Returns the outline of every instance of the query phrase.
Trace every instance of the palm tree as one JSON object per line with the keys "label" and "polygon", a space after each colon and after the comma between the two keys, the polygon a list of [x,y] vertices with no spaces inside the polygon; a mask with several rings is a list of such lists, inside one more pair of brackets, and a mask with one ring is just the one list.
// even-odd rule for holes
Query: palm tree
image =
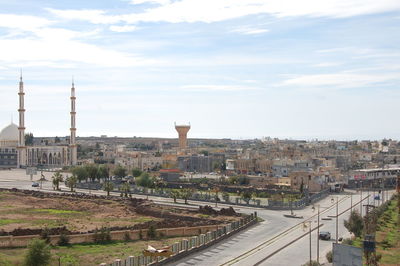
{"label": "palm tree", "polygon": [[71,191],[72,193],[74,188],[75,188],[78,181],[78,178],[74,175],[71,176],[66,178],[65,183],[65,185],[71,189]]}
{"label": "palm tree", "polygon": [[107,196],[110,196],[110,192],[114,189],[114,186],[112,182],[108,181],[104,182],[103,186],[103,190],[107,192]]}
{"label": "palm tree", "polygon": [[59,186],[60,182],[62,182],[63,181],[63,177],[61,173],[58,170],[52,177],[53,181],[52,179],[53,186],[57,189],[55,190],[59,190]]}
{"label": "palm tree", "polygon": [[122,195],[124,194],[125,197],[128,197],[128,193],[130,192],[130,185],[127,183],[123,183],[125,184],[122,184],[120,188],[121,194]]}

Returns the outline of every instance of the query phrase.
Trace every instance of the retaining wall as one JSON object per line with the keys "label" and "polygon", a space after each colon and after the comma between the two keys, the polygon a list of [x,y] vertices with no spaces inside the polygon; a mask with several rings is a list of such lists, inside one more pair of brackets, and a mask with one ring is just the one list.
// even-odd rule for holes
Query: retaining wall
{"label": "retaining wall", "polygon": [[[224,224],[221,225],[212,225],[192,227],[165,228],[157,229],[157,233],[166,236],[170,237],[175,236],[191,236],[205,233],[214,230],[224,227]],[[26,247],[32,239],[39,238],[41,237],[38,235],[29,235],[25,236],[0,236],[0,247]],[[145,240],[147,237],[147,229],[143,229],[141,230],[133,230],[111,231],[110,234],[112,240],[125,240],[128,233],[131,240],[140,240],[140,231],[142,232],[142,236]],[[85,234],[78,234],[68,235],[71,244],[85,243],[89,243],[93,242],[94,238],[94,233],[87,233]],[[60,238],[60,235],[51,235],[50,238],[50,242],[55,245],[56,245]]]}

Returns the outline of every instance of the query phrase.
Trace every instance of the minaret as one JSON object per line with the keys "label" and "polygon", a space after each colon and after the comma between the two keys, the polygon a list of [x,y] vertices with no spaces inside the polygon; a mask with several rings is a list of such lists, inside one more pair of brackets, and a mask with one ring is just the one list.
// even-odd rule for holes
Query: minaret
{"label": "minaret", "polygon": [[77,163],[77,154],[76,135],[76,121],[75,116],[76,118],[75,101],[76,100],[75,93],[74,82],[72,79],[71,98],[70,96],[71,102],[71,113],[70,111],[71,119],[70,138],[70,146],[69,144],[70,150],[70,164],[72,165],[76,165]]}
{"label": "minaret", "polygon": [[22,75],[22,70],[21,72],[19,86],[19,93],[18,91],[19,99],[19,110],[18,108],[19,116],[19,128],[18,126],[19,134],[18,142],[17,151],[18,149],[17,167],[19,168],[26,165],[26,157],[25,136],[25,130],[24,115],[25,111],[24,106],[24,95],[25,95],[23,86]]}

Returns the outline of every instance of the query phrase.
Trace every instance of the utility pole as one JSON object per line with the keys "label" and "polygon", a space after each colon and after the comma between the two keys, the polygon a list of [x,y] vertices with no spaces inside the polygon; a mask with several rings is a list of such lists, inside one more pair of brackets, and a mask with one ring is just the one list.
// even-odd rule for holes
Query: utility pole
{"label": "utility pole", "polygon": [[352,205],[353,203],[352,198],[352,194],[350,196],[351,206],[351,210],[350,214],[352,211]]}
{"label": "utility pole", "polygon": [[[318,220],[317,225],[317,262],[319,265],[319,233],[320,217],[320,205],[318,205],[318,209],[317,222]],[[311,261],[310,262],[311,264]]]}
{"label": "utility pole", "polygon": [[361,184],[360,191],[360,212],[361,218],[363,216],[362,213],[362,183],[359,184]]}
{"label": "utility pole", "polygon": [[311,226],[311,222],[310,220],[309,233],[309,260],[310,266],[312,265],[312,255],[311,242],[312,244],[311,235],[311,231],[312,233]]}
{"label": "utility pole", "polygon": [[[336,197],[336,238],[335,236],[336,240],[336,245],[338,242],[338,197]],[[335,200],[335,198],[332,198],[331,201],[333,204]]]}
{"label": "utility pole", "polygon": [[338,198],[336,198],[336,245],[338,242]]}

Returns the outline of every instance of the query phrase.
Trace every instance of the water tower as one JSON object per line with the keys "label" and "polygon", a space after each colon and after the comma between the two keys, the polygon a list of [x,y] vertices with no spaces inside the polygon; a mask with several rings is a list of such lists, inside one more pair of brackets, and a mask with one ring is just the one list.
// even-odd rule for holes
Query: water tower
{"label": "water tower", "polygon": [[186,149],[187,147],[187,134],[191,127],[189,122],[189,125],[177,125],[175,122],[175,129],[177,130],[179,137],[179,149],[182,150]]}

